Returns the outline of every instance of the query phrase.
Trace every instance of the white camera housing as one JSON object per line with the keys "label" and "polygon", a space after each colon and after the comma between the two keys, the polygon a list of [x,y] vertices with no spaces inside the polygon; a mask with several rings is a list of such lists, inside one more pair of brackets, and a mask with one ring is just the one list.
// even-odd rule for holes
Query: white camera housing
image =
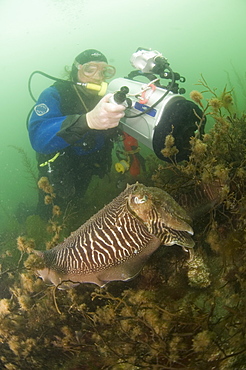
{"label": "white camera housing", "polygon": [[[135,118],[122,118],[120,122],[123,130],[127,133],[132,136],[151,149],[154,150],[153,144],[155,129],[161,120],[164,109],[175,101],[186,100],[183,96],[169,92],[162,101],[147,113]],[[139,94],[141,98],[141,93],[147,84],[123,78],[117,78],[110,82],[108,88],[108,93],[116,93],[122,86],[126,86],[129,88],[129,92],[128,96],[132,99],[132,107],[126,111],[127,116],[134,116],[149,108],[161,98],[166,92],[166,90],[161,88],[156,87],[154,93],[145,92],[150,94],[150,96],[147,104],[141,104],[140,99],[134,95]]]}

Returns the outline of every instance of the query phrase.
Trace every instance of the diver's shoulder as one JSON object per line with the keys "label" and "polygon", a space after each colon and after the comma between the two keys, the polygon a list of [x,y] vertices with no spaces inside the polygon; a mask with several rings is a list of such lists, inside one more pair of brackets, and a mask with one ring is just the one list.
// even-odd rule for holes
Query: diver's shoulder
{"label": "diver's shoulder", "polygon": [[73,88],[73,83],[70,82],[72,81],[66,80],[62,80],[60,81],[56,81],[51,87],[52,89],[52,87],[61,94],[65,92],[66,93],[70,92]]}

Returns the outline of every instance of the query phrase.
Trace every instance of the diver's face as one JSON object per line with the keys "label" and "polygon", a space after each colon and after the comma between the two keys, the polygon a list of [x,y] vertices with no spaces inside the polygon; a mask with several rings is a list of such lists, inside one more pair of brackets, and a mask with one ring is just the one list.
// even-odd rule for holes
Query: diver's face
{"label": "diver's face", "polygon": [[107,63],[103,62],[90,62],[82,65],[79,65],[78,70],[78,81],[84,83],[91,83],[100,84],[107,79],[112,77],[114,75],[115,71],[114,67],[108,65]]}

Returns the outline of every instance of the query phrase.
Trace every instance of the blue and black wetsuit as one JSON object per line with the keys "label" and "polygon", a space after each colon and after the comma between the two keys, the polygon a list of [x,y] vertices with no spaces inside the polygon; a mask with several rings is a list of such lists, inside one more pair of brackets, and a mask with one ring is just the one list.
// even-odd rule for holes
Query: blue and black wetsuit
{"label": "blue and black wetsuit", "polygon": [[87,188],[92,176],[95,175],[102,177],[108,172],[111,166],[111,153],[113,145],[113,137],[116,133],[116,129],[108,130],[90,130],[86,121],[86,113],[94,108],[100,99],[98,96],[90,95],[82,88],[65,81],[66,82],[57,82],[52,86],[43,91],[38,100],[35,106],[28,125],[29,136],[32,146],[37,153],[38,166],[43,163],[54,157],[56,153],[60,153],[56,160],[43,167],[39,167],[39,175],[48,177],[50,182],[54,187],[56,195],[56,203],[61,203],[65,204],[71,200],[82,196]]}

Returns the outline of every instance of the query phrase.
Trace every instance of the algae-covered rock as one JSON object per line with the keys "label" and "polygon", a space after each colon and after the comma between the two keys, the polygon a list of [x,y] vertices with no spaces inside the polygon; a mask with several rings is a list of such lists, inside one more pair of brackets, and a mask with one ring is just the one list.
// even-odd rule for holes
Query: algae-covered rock
{"label": "algae-covered rock", "polygon": [[201,254],[197,253],[195,253],[191,261],[187,264],[188,268],[188,275],[189,285],[192,287],[201,288],[205,288],[211,285],[210,273],[208,267],[204,260],[204,259]]}

